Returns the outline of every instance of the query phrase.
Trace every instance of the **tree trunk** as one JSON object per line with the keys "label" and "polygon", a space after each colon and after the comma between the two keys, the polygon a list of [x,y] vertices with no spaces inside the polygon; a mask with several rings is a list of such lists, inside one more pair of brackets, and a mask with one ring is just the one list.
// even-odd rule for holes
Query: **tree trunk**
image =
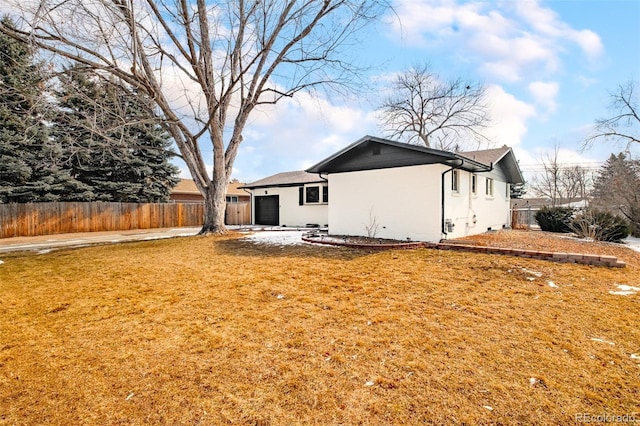
{"label": "tree trunk", "polygon": [[223,234],[227,232],[225,224],[226,198],[226,192],[227,182],[219,182],[217,186],[214,182],[210,184],[203,193],[204,199],[204,220],[202,230],[198,233],[201,235],[212,234]]}

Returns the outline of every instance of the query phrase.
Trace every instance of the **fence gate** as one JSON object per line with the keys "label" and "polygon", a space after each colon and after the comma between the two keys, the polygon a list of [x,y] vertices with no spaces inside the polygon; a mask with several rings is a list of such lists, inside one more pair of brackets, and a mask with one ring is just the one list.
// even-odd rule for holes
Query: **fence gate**
{"label": "fence gate", "polygon": [[512,229],[530,229],[539,227],[535,219],[535,214],[540,209],[534,208],[525,208],[523,209],[512,209],[511,220],[511,225]]}
{"label": "fence gate", "polygon": [[226,207],[225,216],[225,225],[247,225],[251,223],[251,210],[249,202],[240,202],[236,203],[227,203]]}

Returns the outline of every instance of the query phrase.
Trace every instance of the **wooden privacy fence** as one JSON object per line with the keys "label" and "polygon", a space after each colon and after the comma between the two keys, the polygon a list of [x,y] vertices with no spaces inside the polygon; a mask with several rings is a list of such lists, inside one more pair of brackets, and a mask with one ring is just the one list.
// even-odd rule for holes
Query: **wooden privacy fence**
{"label": "wooden privacy fence", "polygon": [[527,229],[538,228],[539,226],[535,218],[535,214],[540,209],[536,208],[526,208],[522,209],[512,209],[511,215],[512,221],[512,225],[511,225],[513,229]]}
{"label": "wooden privacy fence", "polygon": [[241,202],[237,203],[227,203],[226,207],[225,218],[225,225],[246,225],[251,223],[251,206],[249,202]]}
{"label": "wooden privacy fence", "polygon": [[199,226],[203,225],[204,205],[197,203],[171,203],[149,204],[101,202],[54,202],[48,203],[0,204],[0,238],[23,236],[33,236],[66,233],[108,231],[193,226]]}

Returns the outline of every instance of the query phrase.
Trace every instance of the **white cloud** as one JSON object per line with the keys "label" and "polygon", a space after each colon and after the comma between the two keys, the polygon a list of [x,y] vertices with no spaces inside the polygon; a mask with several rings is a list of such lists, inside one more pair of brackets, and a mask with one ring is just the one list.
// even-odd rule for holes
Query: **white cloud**
{"label": "white cloud", "polygon": [[550,9],[542,7],[538,0],[520,0],[513,3],[515,7],[516,13],[523,21],[527,23],[536,31],[540,34],[550,37],[551,39],[558,40],[566,39],[575,42],[590,59],[596,59],[603,51],[603,46],[599,36],[590,30],[576,30],[571,27],[560,19],[556,13]]}
{"label": "white cloud", "polygon": [[492,85],[487,88],[488,105],[492,121],[491,127],[485,130],[484,134],[491,139],[498,145],[516,146],[521,144],[523,138],[527,132],[527,120],[536,115],[535,108],[531,105],[518,99],[510,93],[505,92],[501,86],[496,85]]}
{"label": "white cloud", "polygon": [[529,92],[531,93],[537,105],[539,105],[544,108],[547,112],[552,113],[556,111],[557,107],[556,100],[559,90],[559,84],[556,82],[549,82],[535,81],[528,85]]}
{"label": "white cloud", "polygon": [[596,60],[603,52],[603,46],[599,36],[591,30],[576,30],[562,20],[553,10],[544,7],[536,0],[505,2],[496,3],[485,1],[465,3],[449,0],[427,2],[415,0],[396,0],[395,11],[400,19],[392,23],[396,34],[401,34],[405,43],[421,46],[449,46],[453,44],[467,59],[479,63],[479,67],[487,76],[510,82],[521,80],[530,75],[556,72],[561,62],[561,55],[569,48],[576,45],[589,60]]}
{"label": "white cloud", "polygon": [[233,176],[245,181],[253,181],[280,172],[304,169],[316,163],[363,136],[375,132],[376,122],[374,113],[367,110],[366,106],[338,105],[325,98],[312,96],[305,93],[300,93],[293,99],[286,99],[274,106],[263,106],[253,114],[244,133],[244,141],[240,149],[236,162],[237,174]]}

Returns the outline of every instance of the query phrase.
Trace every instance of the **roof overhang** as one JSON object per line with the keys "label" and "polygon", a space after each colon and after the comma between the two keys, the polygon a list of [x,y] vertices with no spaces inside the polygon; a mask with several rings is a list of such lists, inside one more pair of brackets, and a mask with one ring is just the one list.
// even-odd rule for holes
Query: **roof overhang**
{"label": "roof overhang", "polygon": [[[433,149],[371,136],[366,136],[305,170],[310,173],[324,174],[379,169],[428,164],[441,164],[473,172],[485,172],[491,170],[492,165],[487,165],[451,152]],[[390,154],[376,157],[371,155],[375,145],[387,147]]]}

